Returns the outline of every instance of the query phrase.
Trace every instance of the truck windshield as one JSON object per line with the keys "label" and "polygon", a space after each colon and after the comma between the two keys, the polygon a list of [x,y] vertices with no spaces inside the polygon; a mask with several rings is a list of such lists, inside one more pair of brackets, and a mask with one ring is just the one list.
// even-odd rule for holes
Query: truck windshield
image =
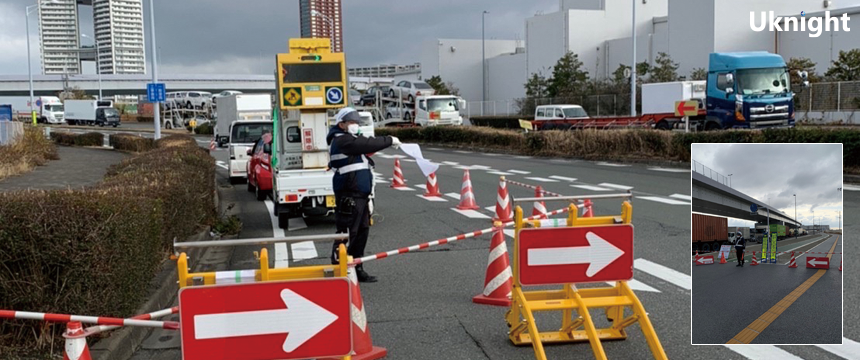
{"label": "truck windshield", "polygon": [[119,117],[119,114],[117,110],[113,108],[105,108],[104,111],[104,115],[107,117]]}
{"label": "truck windshield", "polygon": [[45,105],[45,110],[51,112],[63,112],[64,110],[63,105]]}
{"label": "truck windshield", "polygon": [[263,134],[272,132],[273,125],[270,123],[258,123],[256,124],[237,124],[233,126],[230,142],[233,143],[254,143],[260,139]]}
{"label": "truck windshield", "polygon": [[564,108],[563,111],[565,115],[566,118],[568,118],[588,117],[588,116],[584,109],[577,107],[573,108]]}
{"label": "truck windshield", "polygon": [[765,68],[763,69],[754,69],[738,70],[738,84],[739,94],[746,95],[758,95],[767,94],[786,93],[790,91],[789,79],[787,71],[783,68]]}
{"label": "truck windshield", "polygon": [[433,112],[448,112],[459,111],[459,105],[457,100],[453,98],[448,99],[429,99],[428,104],[428,111]]}

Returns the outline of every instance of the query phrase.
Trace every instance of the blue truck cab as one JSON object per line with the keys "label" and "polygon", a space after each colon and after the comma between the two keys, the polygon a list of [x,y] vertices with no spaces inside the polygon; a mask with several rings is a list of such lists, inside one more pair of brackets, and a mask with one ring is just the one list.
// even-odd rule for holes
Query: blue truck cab
{"label": "blue truck cab", "polygon": [[709,60],[706,107],[707,112],[706,121],[699,125],[705,130],[740,128],[753,129],[781,127],[793,127],[795,123],[793,96],[790,87],[790,77],[786,64],[780,55],[763,52],[738,52],[736,53],[711,53]]}

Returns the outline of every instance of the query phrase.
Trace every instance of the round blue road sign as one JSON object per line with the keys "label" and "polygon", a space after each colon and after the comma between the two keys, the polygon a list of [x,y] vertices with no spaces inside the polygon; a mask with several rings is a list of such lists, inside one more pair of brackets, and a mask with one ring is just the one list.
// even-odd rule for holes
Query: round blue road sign
{"label": "round blue road sign", "polygon": [[756,204],[753,204],[750,206],[751,212],[756,213],[758,208]]}
{"label": "round blue road sign", "polygon": [[331,88],[330,87],[326,93],[326,96],[329,103],[336,104],[341,102],[343,97],[342,89],[335,87]]}
{"label": "round blue road sign", "polygon": [[35,103],[36,105],[36,107],[40,107],[42,106],[42,102],[41,99],[37,99]]}

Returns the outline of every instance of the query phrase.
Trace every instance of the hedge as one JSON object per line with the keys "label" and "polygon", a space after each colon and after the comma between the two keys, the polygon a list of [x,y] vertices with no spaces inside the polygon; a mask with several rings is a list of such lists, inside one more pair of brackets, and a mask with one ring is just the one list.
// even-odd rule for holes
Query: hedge
{"label": "hedge", "polygon": [[0,180],[10,176],[19,175],[30,171],[36,166],[44,165],[49,160],[57,160],[58,156],[55,144],[49,140],[45,138],[41,128],[25,126],[23,136],[15,144],[0,146]]}
{"label": "hedge", "polygon": [[115,134],[110,136],[109,137],[109,144],[116,150],[135,152],[143,152],[155,149],[155,143],[154,139],[146,138],[130,134]]}
{"label": "hedge", "polygon": [[82,134],[78,134],[66,132],[51,132],[50,136],[52,140],[61,145],[74,146],[96,146],[101,147],[104,143],[104,135],[101,133],[94,132]]}
{"label": "hedge", "polygon": [[196,134],[207,135],[213,135],[214,133],[214,125],[212,122],[208,122],[198,126],[195,130]]}
{"label": "hedge", "polygon": [[[102,182],[91,187],[78,190],[0,192],[0,264],[0,309],[8,309],[124,317],[131,316],[144,300],[152,277],[171,248],[174,237],[181,239],[200,231],[200,224],[213,224],[216,215],[214,207],[214,160],[188,136],[174,135],[158,141],[155,149],[134,155],[111,167]],[[25,349],[43,354],[53,347],[55,354],[62,346],[62,324],[48,325],[34,321],[1,321],[0,328],[0,354],[12,349],[16,354]]]}

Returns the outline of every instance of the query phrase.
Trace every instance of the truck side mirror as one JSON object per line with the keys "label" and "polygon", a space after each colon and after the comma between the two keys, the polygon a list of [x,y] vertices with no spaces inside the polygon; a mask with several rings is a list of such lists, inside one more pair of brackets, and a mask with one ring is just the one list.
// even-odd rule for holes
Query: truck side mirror
{"label": "truck side mirror", "polygon": [[733,95],[734,91],[732,87],[727,87],[725,91],[726,91],[726,95],[727,99],[732,93]]}
{"label": "truck side mirror", "polygon": [[729,87],[733,87],[734,83],[734,81],[733,74],[729,73],[727,74],[726,75],[726,82]]}

